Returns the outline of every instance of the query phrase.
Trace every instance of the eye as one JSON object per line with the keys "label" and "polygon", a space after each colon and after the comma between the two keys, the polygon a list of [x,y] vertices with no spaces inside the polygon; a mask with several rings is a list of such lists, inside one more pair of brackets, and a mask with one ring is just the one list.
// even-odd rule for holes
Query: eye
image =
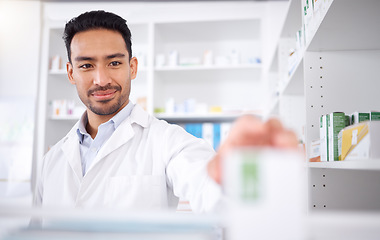
{"label": "eye", "polygon": [[86,69],[88,69],[92,67],[92,65],[90,64],[82,64],[84,65],[80,65],[79,68]]}
{"label": "eye", "polygon": [[110,63],[110,66],[117,66],[121,64],[121,62],[115,61],[114,61]]}

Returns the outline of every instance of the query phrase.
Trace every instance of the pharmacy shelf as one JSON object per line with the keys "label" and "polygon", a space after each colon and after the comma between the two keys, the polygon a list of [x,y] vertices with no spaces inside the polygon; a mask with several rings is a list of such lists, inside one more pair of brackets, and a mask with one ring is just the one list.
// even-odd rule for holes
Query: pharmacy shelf
{"label": "pharmacy shelf", "polygon": [[378,11],[380,8],[380,1],[374,0],[365,0],[361,1],[351,0],[334,0],[328,9],[327,13],[322,20],[308,47],[308,51],[331,51],[354,50],[359,50],[380,49],[380,32],[373,28],[375,24],[380,22],[380,15]]}
{"label": "pharmacy shelf", "polygon": [[68,115],[70,116],[52,116],[48,118],[51,120],[79,120],[81,116],[72,116]]}
{"label": "pharmacy shelf", "polygon": [[157,67],[156,66],[155,71],[161,72],[166,71],[186,71],[193,70],[191,71],[203,70],[260,70],[262,65],[258,64],[242,64],[240,65],[212,65],[208,66],[202,65],[198,65],[178,66],[169,66]]}
{"label": "pharmacy shelf", "polygon": [[279,112],[279,102],[281,101],[281,97],[284,95],[298,95],[303,96],[304,94],[303,72],[303,58],[299,57],[293,71],[292,71],[290,75],[287,79],[282,82],[284,82],[281,87],[280,85],[278,97],[275,97],[270,105],[268,109],[270,109],[264,114],[268,117],[271,114],[278,114]]}
{"label": "pharmacy shelf", "polygon": [[357,239],[366,240],[377,240],[380,233],[380,214],[376,212],[338,211],[334,211],[332,212],[322,212],[309,214],[307,221],[307,230],[305,239],[324,240],[328,240],[332,239],[337,240]]}
{"label": "pharmacy shelf", "polygon": [[290,74],[288,79],[286,80],[284,85],[280,89],[280,95],[286,94],[289,95],[289,94],[294,95],[303,95],[304,93],[303,78],[303,57],[303,53],[302,53],[299,58],[298,58],[293,70]]}
{"label": "pharmacy shelf", "polygon": [[375,170],[379,171],[380,169],[380,159],[375,159],[367,160],[369,159],[364,159],[362,160],[349,160],[341,161],[321,162],[311,162],[307,165],[312,168],[337,169],[366,170]]}
{"label": "pharmacy shelf", "polygon": [[278,115],[279,111],[279,96],[275,96],[277,97],[273,97],[270,104],[269,105],[268,110],[263,114],[263,118],[266,119],[267,119],[273,115]]}
{"label": "pharmacy shelf", "polygon": [[67,70],[65,69],[60,69],[58,70],[49,70],[49,74],[52,75],[67,75]]}
{"label": "pharmacy shelf", "polygon": [[[286,17],[282,27],[282,32],[281,30],[280,38],[290,38],[290,37],[294,38],[296,34],[296,33],[301,27],[302,12],[301,1],[297,0],[291,0],[288,7]],[[278,67],[278,48],[276,48],[271,60],[270,71],[275,71]]]}
{"label": "pharmacy shelf", "polygon": [[256,113],[249,112],[245,112],[243,113],[219,113],[197,114],[192,113],[186,114],[187,113],[179,114],[155,114],[155,116],[159,119],[165,120],[169,122],[174,122],[178,123],[183,122],[220,122],[225,121],[230,122],[244,115],[252,115],[256,117],[261,119],[263,115]]}

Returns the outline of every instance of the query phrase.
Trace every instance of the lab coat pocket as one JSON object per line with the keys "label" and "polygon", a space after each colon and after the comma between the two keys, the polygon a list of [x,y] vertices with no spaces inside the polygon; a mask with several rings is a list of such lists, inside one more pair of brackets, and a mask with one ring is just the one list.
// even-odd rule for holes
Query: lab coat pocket
{"label": "lab coat pocket", "polygon": [[134,175],[130,176],[124,176],[110,177],[108,180],[106,189],[105,204],[107,207],[127,209],[131,209],[135,210],[138,209],[142,210],[149,209],[158,209],[167,207],[166,181],[165,176],[139,175]]}

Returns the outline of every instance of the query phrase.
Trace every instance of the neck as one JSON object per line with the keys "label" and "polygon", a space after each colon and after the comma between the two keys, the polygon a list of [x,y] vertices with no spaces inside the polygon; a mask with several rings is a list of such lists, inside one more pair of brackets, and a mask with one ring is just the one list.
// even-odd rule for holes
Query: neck
{"label": "neck", "polygon": [[109,115],[98,115],[92,112],[91,110],[87,109],[88,123],[87,121],[86,130],[94,140],[96,136],[98,131],[98,127],[102,124],[110,120],[115,114]]}
{"label": "neck", "polygon": [[86,127],[87,134],[88,132],[92,138],[95,139],[96,136],[98,131],[98,127],[102,124],[108,121],[125,107],[128,103],[128,101],[121,107],[120,107],[118,111],[112,114],[108,115],[100,115],[96,114],[89,109],[87,109],[87,113],[88,121]]}

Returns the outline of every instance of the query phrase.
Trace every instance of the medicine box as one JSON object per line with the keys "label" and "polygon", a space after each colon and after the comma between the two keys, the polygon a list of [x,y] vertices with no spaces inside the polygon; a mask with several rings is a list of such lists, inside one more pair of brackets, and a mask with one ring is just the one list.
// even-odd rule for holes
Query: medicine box
{"label": "medicine box", "polygon": [[350,126],[342,130],[340,134],[341,142],[341,153],[340,160],[355,160],[373,158],[380,158],[380,148],[378,147],[380,144],[380,121],[366,121],[361,123]]}
{"label": "medicine box", "polygon": [[344,128],[345,128],[345,121],[346,123],[345,117],[345,113],[341,112],[335,112],[330,114],[329,125],[329,131],[328,129],[329,137],[329,157],[328,161],[339,161],[339,152],[338,135],[340,131]]}
{"label": "medicine box", "polygon": [[328,134],[328,123],[329,115],[322,115],[320,118],[320,160],[323,161],[328,161],[328,151],[329,149],[328,145],[329,141]]}
{"label": "medicine box", "polygon": [[359,112],[355,112],[351,114],[351,124],[356,124],[361,122],[370,120],[370,113]]}
{"label": "medicine box", "polygon": [[373,121],[380,121],[380,112],[371,111],[370,116],[370,120]]}

